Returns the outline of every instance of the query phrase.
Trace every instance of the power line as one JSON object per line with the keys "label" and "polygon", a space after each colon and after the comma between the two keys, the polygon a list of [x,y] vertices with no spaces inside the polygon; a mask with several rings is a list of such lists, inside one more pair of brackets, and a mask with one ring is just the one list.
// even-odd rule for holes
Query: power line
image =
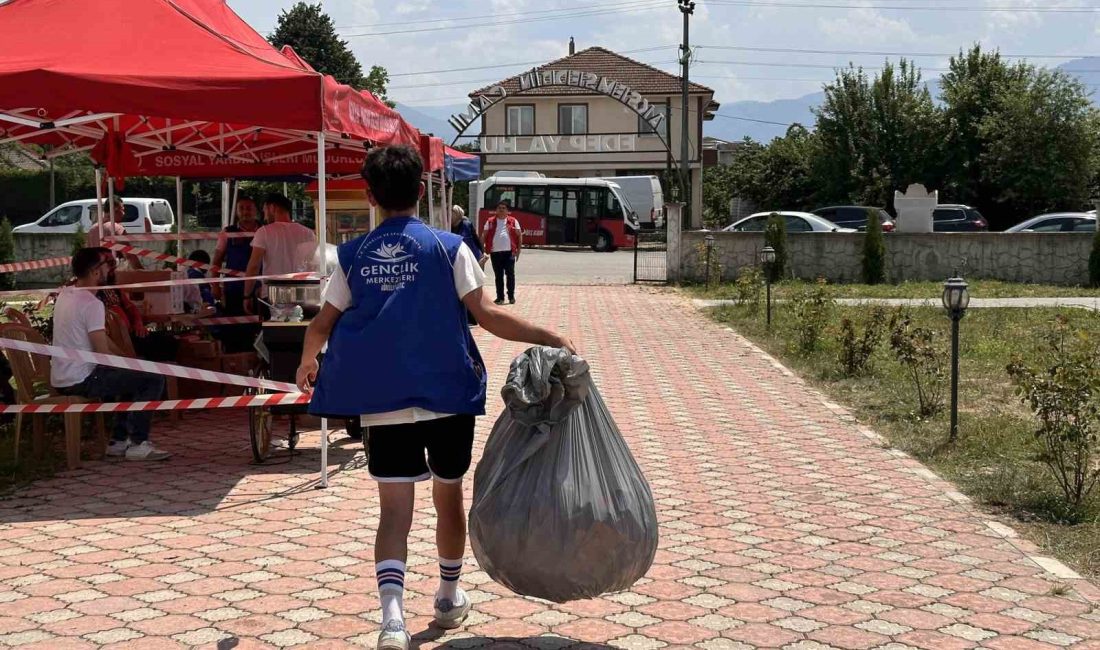
{"label": "power line", "polygon": [[[464,80],[441,82],[435,82],[396,86],[388,86],[387,90],[411,89],[418,88],[442,86],[449,86],[467,84],[482,84],[500,81],[498,76],[493,78],[487,78],[471,80]],[[656,66],[661,65],[677,63],[676,59],[675,60],[661,61],[647,63],[646,65]],[[417,73],[421,75],[427,73]]]}
{"label": "power line", "polygon": [[[546,61],[529,61],[525,62],[506,63],[489,65],[450,69],[413,72],[390,73],[389,77],[397,77],[448,73],[501,68],[534,65],[541,65],[547,63]],[[678,46],[674,45],[664,45],[660,46],[617,51],[621,54],[638,53],[654,51]]]}
{"label": "power line", "polygon": [[[895,56],[918,57],[954,57],[967,52],[939,53],[888,51],[831,50],[790,48],[778,48],[733,46],[697,45],[701,49],[728,50],[755,52],[778,53],[813,54],[859,55],[868,56]],[[1041,54],[1016,54],[1000,53],[1001,57],[1014,58],[1053,59],[1069,59],[1100,58],[1098,55],[1063,55]]]}
{"label": "power line", "polygon": [[[630,0],[623,2],[606,4],[595,2],[552,9],[493,13],[495,17],[508,16],[519,16],[564,13],[568,13],[578,10],[589,10],[598,7],[605,9],[616,7],[631,6],[641,4],[645,4],[646,0]],[[415,19],[416,23],[435,23],[486,19],[487,15],[483,13],[475,15],[456,16],[428,19]],[[398,25],[409,25],[410,19],[400,21],[351,25],[338,25],[335,29],[356,29],[380,27],[388,27]]]}
{"label": "power line", "polygon": [[869,9],[899,11],[909,11],[991,13],[1018,12],[1029,13],[1068,14],[1091,14],[1100,12],[1100,6],[1075,7],[1066,6],[1054,7],[1012,6],[946,6],[888,5],[877,4],[873,5],[820,3],[767,2],[762,0],[703,0],[707,6],[732,6],[774,8],[827,9]]}
{"label": "power line", "polygon": [[793,126],[793,123],[785,123],[738,116],[727,115],[720,113],[715,113],[715,117],[720,117],[732,120],[745,121],[749,122],[788,127]]}
{"label": "power line", "polygon": [[637,6],[626,9],[602,9],[585,12],[572,12],[562,15],[489,22],[442,26],[379,32],[368,32],[344,35],[344,38],[351,38],[390,35],[403,35],[414,33],[434,32],[479,27],[487,27],[568,19],[573,19],[583,17],[630,13],[666,8],[669,6],[662,0],[650,0]]}
{"label": "power line", "polygon": [[[800,68],[835,70],[848,70],[849,65],[812,64],[777,62],[735,61],[699,60],[698,64],[720,65],[756,66],[765,67]],[[1093,73],[1100,73],[1100,69],[1075,69],[1071,70],[1062,70],[1068,74]],[[950,72],[951,68],[917,67],[918,71],[927,72]],[[855,68],[866,71],[882,71],[881,67],[854,66]]]}

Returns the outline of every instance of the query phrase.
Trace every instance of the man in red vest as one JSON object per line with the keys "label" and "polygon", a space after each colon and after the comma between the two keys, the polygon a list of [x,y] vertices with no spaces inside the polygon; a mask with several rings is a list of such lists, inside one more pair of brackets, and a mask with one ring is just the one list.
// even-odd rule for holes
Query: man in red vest
{"label": "man in red vest", "polygon": [[519,221],[509,213],[509,204],[502,200],[497,206],[495,215],[489,218],[485,224],[482,238],[489,250],[495,276],[496,292],[495,304],[500,305],[505,304],[505,280],[507,280],[507,293],[509,304],[515,304],[515,265],[521,251],[523,235]]}

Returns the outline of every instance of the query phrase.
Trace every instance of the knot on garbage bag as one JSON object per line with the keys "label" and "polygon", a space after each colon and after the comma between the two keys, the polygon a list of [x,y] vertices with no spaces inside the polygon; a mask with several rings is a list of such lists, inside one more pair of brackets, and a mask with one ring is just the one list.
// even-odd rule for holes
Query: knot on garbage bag
{"label": "knot on garbage bag", "polygon": [[519,423],[547,432],[552,425],[562,422],[585,400],[590,389],[589,367],[586,361],[564,349],[540,346],[531,348],[514,360],[501,394],[510,415]]}

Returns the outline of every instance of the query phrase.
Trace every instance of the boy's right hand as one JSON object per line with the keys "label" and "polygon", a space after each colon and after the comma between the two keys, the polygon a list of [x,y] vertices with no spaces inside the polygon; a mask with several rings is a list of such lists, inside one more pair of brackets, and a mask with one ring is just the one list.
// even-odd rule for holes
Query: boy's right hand
{"label": "boy's right hand", "polygon": [[556,334],[553,341],[550,345],[554,347],[562,348],[567,350],[571,353],[575,355],[577,354],[577,349],[571,340],[567,337],[560,334]]}

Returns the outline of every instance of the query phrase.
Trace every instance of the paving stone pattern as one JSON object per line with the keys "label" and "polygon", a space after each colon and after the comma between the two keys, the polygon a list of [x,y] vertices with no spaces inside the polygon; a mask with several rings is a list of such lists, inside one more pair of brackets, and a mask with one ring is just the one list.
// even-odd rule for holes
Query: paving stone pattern
{"label": "paving stone pattern", "polygon": [[[1030,557],[1041,553],[971,506],[962,495],[912,459],[885,448],[875,436],[743,339],[704,318],[680,295],[658,289],[521,287],[518,311],[569,330],[592,363],[600,388],[654,489],[662,529],[660,550],[651,572],[630,591],[590,601],[553,605],[517,597],[493,582],[468,558],[464,580],[477,607],[464,629],[446,635],[429,627],[437,576],[430,501],[422,490],[412,536],[406,603],[421,648],[698,648],[721,650],[758,647],[799,649],[1100,648],[1100,590],[1054,563],[1055,577]],[[0,646],[61,650],[75,648],[372,648],[378,624],[372,551],[378,504],[358,445],[335,433],[332,488],[315,491],[319,436],[306,434],[299,455],[263,466],[250,465],[243,413],[187,414],[178,428],[158,419],[153,435],[177,455],[168,463],[93,462],[0,500]],[[518,345],[492,340],[478,333],[492,373],[490,412],[477,429],[483,442],[501,406],[497,391]]]}

